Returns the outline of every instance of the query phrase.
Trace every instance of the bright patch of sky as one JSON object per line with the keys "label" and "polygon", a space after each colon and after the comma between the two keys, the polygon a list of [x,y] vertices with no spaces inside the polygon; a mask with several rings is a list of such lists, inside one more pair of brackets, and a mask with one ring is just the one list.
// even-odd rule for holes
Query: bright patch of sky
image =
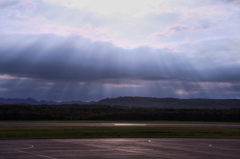
{"label": "bright patch of sky", "polygon": [[190,1],[192,0],[171,0],[167,1],[161,0],[123,0],[119,1],[105,0],[98,1],[98,0],[34,0],[0,0],[1,10],[1,32],[13,33],[38,34],[45,33],[61,35],[82,35],[93,40],[108,41],[119,47],[132,48],[142,45],[146,45],[159,48],[169,46],[173,47],[179,43],[197,41],[215,38],[234,37],[240,35],[239,26],[240,19],[239,16],[239,6],[231,1],[228,3],[224,1],[200,0]]}

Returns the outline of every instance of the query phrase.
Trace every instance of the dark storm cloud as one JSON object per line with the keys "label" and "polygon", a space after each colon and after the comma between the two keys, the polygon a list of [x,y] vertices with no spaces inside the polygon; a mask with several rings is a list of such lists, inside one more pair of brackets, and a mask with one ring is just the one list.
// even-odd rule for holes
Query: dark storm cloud
{"label": "dark storm cloud", "polygon": [[198,80],[200,81],[217,82],[225,82],[236,83],[236,82],[240,84],[240,66],[235,66],[233,67],[224,68],[220,68],[213,70],[207,70],[210,72],[206,72],[206,75],[205,75]]}
{"label": "dark storm cloud", "polygon": [[[74,99],[91,100],[97,100],[108,97],[129,96],[169,97],[190,98],[209,98],[239,98],[240,72],[240,66],[237,62],[231,64],[229,60],[223,62],[216,63],[218,57],[224,59],[224,55],[216,54],[210,54],[207,56],[202,53],[202,57],[190,55],[182,53],[175,53],[165,49],[152,49],[146,46],[133,49],[125,49],[118,47],[106,42],[95,41],[79,36],[73,36],[65,37],[53,35],[0,35],[2,40],[0,42],[0,93],[1,97],[8,97],[25,98],[32,97],[37,99],[58,100],[70,100]],[[218,45],[211,46],[203,45],[205,52],[214,52],[214,47],[218,51]],[[200,45],[195,47],[199,49]],[[224,49],[228,52],[230,49]],[[238,56],[233,58],[237,60]]]}
{"label": "dark storm cloud", "polygon": [[[1,52],[0,56],[1,56],[0,62],[1,67],[0,70],[2,74],[9,74],[14,76],[25,77],[38,78],[43,79],[68,81],[81,81],[98,79],[107,78],[116,78],[122,72],[114,72],[113,68],[108,66],[114,60],[109,53],[115,51],[108,47],[109,46],[103,46],[109,44],[104,44],[102,46],[97,43],[93,43],[87,39],[81,38],[77,39],[79,43],[78,45],[75,38],[63,39],[65,38],[49,35],[45,36],[38,36],[37,40],[30,36],[14,37],[6,38],[5,42],[8,43],[7,41],[15,41],[14,48],[11,47],[5,48]],[[80,49],[75,48],[80,46]]]}
{"label": "dark storm cloud", "polygon": [[[74,37],[64,38],[53,35],[35,36],[27,36],[21,35],[15,36],[2,36],[4,40],[1,42],[0,55],[0,73],[14,76],[41,79],[63,81],[87,81],[107,79],[118,78],[141,78],[147,76],[163,75],[171,73],[171,68],[165,71],[165,67],[160,60],[175,60],[171,57],[165,57],[161,59],[159,53],[151,53],[151,48],[145,47],[128,50],[116,47],[110,43],[98,42],[94,42],[82,37]],[[155,58],[159,59],[159,63],[157,63]]]}
{"label": "dark storm cloud", "polygon": [[180,79],[178,77],[174,77],[162,76],[149,76],[141,78],[144,80],[171,80],[174,79],[172,80],[176,79]]}
{"label": "dark storm cloud", "polygon": [[[194,69],[194,65],[190,63],[191,59],[183,55],[166,52],[163,50],[153,50],[148,47],[142,47],[134,49],[125,49],[118,47],[106,42],[94,42],[88,39],[78,36],[64,37],[53,35],[1,35],[2,40],[0,43],[0,74],[5,74],[13,76],[56,81],[69,82],[89,82],[97,80],[118,79],[158,80],[198,81],[225,82],[240,82],[240,77],[239,70],[239,65],[234,65],[230,67],[225,67],[221,68],[217,65],[216,68],[197,70]],[[205,61],[197,61],[200,63]]]}

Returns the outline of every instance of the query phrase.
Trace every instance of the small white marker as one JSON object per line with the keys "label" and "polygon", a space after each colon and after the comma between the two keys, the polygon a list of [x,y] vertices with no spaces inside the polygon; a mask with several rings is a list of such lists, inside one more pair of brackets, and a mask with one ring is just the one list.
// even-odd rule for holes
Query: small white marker
{"label": "small white marker", "polygon": [[148,142],[151,142],[151,140],[148,140]]}

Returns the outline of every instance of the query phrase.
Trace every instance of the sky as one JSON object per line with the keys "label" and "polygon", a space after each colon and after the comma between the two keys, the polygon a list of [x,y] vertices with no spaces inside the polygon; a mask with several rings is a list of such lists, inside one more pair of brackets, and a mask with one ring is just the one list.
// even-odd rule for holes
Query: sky
{"label": "sky", "polygon": [[75,100],[89,101],[122,96],[127,96],[190,98],[240,99],[240,0],[104,0],[0,0],[0,97],[7,98],[33,98],[39,100],[54,100],[58,101]]}

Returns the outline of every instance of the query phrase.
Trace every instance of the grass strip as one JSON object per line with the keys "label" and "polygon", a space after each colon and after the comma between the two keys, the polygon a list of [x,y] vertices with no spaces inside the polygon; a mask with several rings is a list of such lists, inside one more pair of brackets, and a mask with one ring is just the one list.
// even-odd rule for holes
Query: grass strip
{"label": "grass strip", "polygon": [[0,124],[24,124],[45,123],[51,124],[52,123],[87,123],[85,124],[92,123],[124,123],[141,124],[206,124],[223,125],[240,125],[240,122],[206,122],[188,121],[98,121],[92,120],[86,121],[76,120],[78,121],[72,120],[68,120],[70,121],[65,120],[61,121],[62,120],[56,121],[58,120],[48,121],[43,121],[39,120],[41,121],[0,121]]}
{"label": "grass strip", "polygon": [[240,138],[240,129],[234,128],[224,128],[202,127],[0,127],[0,140],[17,139],[70,139],[91,138]]}

